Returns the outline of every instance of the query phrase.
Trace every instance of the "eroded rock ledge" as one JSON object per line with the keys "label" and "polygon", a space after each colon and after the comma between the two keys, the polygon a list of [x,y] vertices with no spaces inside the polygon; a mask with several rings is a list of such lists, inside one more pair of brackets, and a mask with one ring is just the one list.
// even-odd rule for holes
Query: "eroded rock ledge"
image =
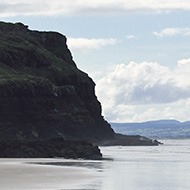
{"label": "eroded rock ledge", "polygon": [[157,146],[162,143],[156,140],[152,140],[148,138],[138,135],[129,135],[117,134],[117,132],[114,136],[114,139],[110,140],[106,140],[99,143],[101,144],[98,145],[105,146]]}

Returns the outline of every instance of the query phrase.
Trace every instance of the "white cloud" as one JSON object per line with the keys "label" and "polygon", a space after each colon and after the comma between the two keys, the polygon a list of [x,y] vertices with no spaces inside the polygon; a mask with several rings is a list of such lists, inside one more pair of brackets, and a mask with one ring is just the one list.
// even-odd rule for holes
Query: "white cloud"
{"label": "white cloud", "polygon": [[183,60],[179,60],[178,63],[178,67],[176,68],[174,73],[177,81],[178,86],[188,86],[190,83],[190,59],[181,59]]}
{"label": "white cloud", "polygon": [[187,28],[166,28],[164,29],[160,32],[153,32],[154,35],[158,37],[163,37],[172,36],[179,35],[186,36],[190,36],[190,28],[186,27]]}
{"label": "white cloud", "polygon": [[146,12],[144,13],[152,12],[152,13],[165,11],[178,10],[190,10],[190,1],[188,0],[136,0],[138,1],[130,0],[110,0],[104,1],[98,0],[94,1],[84,0],[66,0],[62,1],[58,0],[50,1],[52,0],[33,0],[29,1],[23,0],[18,0],[6,1],[1,0],[0,5],[1,9],[0,16],[31,15],[62,15],[69,16],[87,15],[118,14],[122,14],[128,12]]}
{"label": "white cloud", "polygon": [[129,40],[137,38],[133,35],[129,35],[127,36],[126,37],[127,40]]}
{"label": "white cloud", "polygon": [[178,68],[182,68],[186,70],[189,70],[190,68],[190,59],[181,59],[183,60],[179,60],[178,63]]}
{"label": "white cloud", "polygon": [[190,59],[186,59],[178,61],[178,67],[171,71],[169,68],[162,66],[157,63],[147,62],[143,62],[139,64],[131,61],[128,65],[121,64],[116,66],[114,70],[106,75],[106,76],[97,82],[96,92],[98,97],[102,104],[105,117],[110,121],[117,121],[122,120],[129,121],[143,121],[153,119],[170,118],[183,119],[187,119],[187,115],[190,111],[190,107],[185,109],[187,101],[190,101]]}
{"label": "white cloud", "polygon": [[67,41],[68,46],[72,51],[73,52],[77,51],[82,52],[87,52],[91,50],[95,50],[100,48],[104,46],[111,45],[112,45],[116,44],[117,40],[112,38],[108,39],[104,39],[102,38],[98,39],[92,38],[93,39],[81,38],[68,38]]}

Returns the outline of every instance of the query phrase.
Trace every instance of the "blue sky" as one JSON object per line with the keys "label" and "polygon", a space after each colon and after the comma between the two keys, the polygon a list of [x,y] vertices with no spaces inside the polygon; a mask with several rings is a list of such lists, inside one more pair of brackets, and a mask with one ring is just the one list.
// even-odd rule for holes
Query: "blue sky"
{"label": "blue sky", "polygon": [[10,2],[0,1],[0,8],[1,10],[0,17],[2,21],[13,22],[22,22],[27,25],[33,30],[52,31],[57,31],[67,36],[68,40],[68,45],[72,52],[75,61],[80,69],[88,73],[96,83],[96,93],[102,104],[103,110],[103,114],[108,121],[127,122],[136,122],[160,119],[176,119],[182,121],[190,120],[190,37],[190,0],[138,0],[134,1],[130,0],[108,0],[104,2],[99,0],[94,1],[86,0],[65,0],[61,1],[39,0],[28,1],[24,0],[14,0]]}

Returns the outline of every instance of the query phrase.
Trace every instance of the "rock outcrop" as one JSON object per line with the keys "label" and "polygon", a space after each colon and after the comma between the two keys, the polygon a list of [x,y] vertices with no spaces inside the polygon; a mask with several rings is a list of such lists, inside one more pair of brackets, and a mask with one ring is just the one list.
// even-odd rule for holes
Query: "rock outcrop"
{"label": "rock outcrop", "polygon": [[75,159],[77,158],[88,159],[92,159],[97,160],[102,158],[102,155],[98,147],[87,142],[81,141],[67,141],[63,139],[59,138],[61,139],[52,139],[48,141],[20,141],[4,142],[0,142],[0,158],[53,158],[57,157],[62,158],[71,158]]}
{"label": "rock outcrop", "polygon": [[138,135],[127,135],[119,134],[115,133],[115,135],[114,139],[109,140],[101,141],[99,145],[104,146],[156,146],[160,144],[162,144],[162,143],[156,140],[152,140],[148,138]]}
{"label": "rock outcrop", "polygon": [[[42,32],[29,30],[28,27],[19,22],[15,24],[0,22],[0,142],[10,142],[17,141],[21,142],[30,141],[48,141],[57,138],[61,138],[67,141],[87,141],[93,143],[100,144],[105,141],[110,142],[118,137],[108,123],[106,122],[101,114],[101,106],[95,94],[95,84],[87,74],[79,70],[72,58],[71,53],[67,47],[65,36],[56,32]],[[152,145],[156,145],[154,142]]]}

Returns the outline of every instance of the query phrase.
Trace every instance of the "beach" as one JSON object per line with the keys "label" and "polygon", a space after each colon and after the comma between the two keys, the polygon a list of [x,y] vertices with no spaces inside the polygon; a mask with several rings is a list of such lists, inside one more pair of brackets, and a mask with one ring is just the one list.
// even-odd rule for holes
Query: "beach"
{"label": "beach", "polygon": [[[58,159],[0,159],[0,189],[5,190],[52,190],[77,189],[86,184],[91,183],[98,178],[97,172],[91,169],[85,168],[86,167],[75,166],[69,167],[71,166],[47,165],[44,163],[55,163],[55,164],[64,162],[73,164],[78,161],[74,160]],[[44,164],[38,164],[42,162]]]}

